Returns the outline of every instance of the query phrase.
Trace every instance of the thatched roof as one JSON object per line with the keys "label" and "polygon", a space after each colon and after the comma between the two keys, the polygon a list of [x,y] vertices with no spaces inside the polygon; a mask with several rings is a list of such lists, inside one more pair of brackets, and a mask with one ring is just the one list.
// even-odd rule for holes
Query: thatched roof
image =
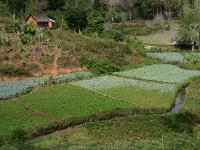
{"label": "thatched roof", "polygon": [[38,22],[52,22],[47,16],[43,14],[39,14],[39,15],[29,15],[26,20],[26,22],[29,18],[31,16]]}

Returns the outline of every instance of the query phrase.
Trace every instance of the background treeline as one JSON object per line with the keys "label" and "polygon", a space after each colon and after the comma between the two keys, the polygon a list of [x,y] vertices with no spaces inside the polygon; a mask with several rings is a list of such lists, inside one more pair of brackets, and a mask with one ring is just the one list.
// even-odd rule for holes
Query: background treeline
{"label": "background treeline", "polygon": [[64,17],[70,10],[75,8],[81,11],[85,11],[96,10],[101,12],[107,20],[114,21],[118,21],[130,19],[140,18],[147,19],[151,19],[158,13],[162,14],[168,19],[174,18],[178,19],[181,15],[181,11],[184,3],[188,2],[192,4],[194,0],[55,0],[0,0],[0,9],[1,15],[9,15],[15,17],[21,18],[26,16],[29,14],[37,13],[42,11],[50,14],[56,18],[60,18],[60,15]]}
{"label": "background treeline", "polygon": [[76,31],[77,32],[83,31],[88,35],[92,33],[96,33],[96,37],[100,33],[105,29],[109,29],[109,25],[103,24],[106,22],[123,22],[132,20],[137,19],[144,19],[148,20],[157,18],[158,22],[160,22],[163,20],[168,20],[177,19],[182,21],[181,28],[179,32],[180,41],[187,42],[200,43],[200,27],[199,23],[200,17],[199,18],[200,10],[200,4],[199,0],[55,0],[0,0],[0,16],[9,16],[22,21],[30,14],[38,14],[45,13],[51,18],[56,20],[55,28],[68,28]]}

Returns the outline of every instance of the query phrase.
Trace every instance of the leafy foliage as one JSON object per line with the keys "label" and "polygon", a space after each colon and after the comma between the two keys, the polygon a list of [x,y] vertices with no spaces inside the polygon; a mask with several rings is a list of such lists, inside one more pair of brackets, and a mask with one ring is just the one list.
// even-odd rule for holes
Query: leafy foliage
{"label": "leafy foliage", "polygon": [[34,41],[36,38],[35,33],[36,35],[36,31],[35,27],[29,24],[26,24],[23,28],[21,32],[20,33],[20,37],[23,44],[26,44]]}
{"label": "leafy foliage", "polygon": [[108,59],[104,58],[95,58],[91,60],[90,60],[88,64],[88,67],[93,73],[97,75],[104,74],[109,74],[116,71],[119,71],[119,68],[114,64],[110,63]]}
{"label": "leafy foliage", "polygon": [[76,30],[78,33],[81,29],[82,30],[86,27],[88,23],[87,21],[87,17],[86,12],[77,8],[72,8],[67,11],[66,20],[69,27]]}
{"label": "leafy foliage", "polygon": [[120,86],[121,87],[125,86],[125,87],[129,86],[138,87],[151,90],[159,90],[163,92],[172,92],[176,90],[176,85],[168,84],[159,83],[151,82],[140,81],[138,80],[125,78],[113,76],[104,76],[102,77],[96,78],[88,80],[85,80],[77,82],[72,83],[73,85],[77,85],[88,89],[90,90],[103,89],[107,89]]}
{"label": "leafy foliage", "polygon": [[104,19],[102,15],[97,11],[94,10],[92,11],[87,15],[88,27],[89,29],[90,27],[90,30],[94,31],[92,32],[100,33],[104,30],[103,23],[104,23]]}
{"label": "leafy foliage", "polygon": [[147,66],[142,68],[130,70],[129,71],[117,72],[113,74],[126,77],[137,78],[141,79],[158,81],[163,82],[172,83],[181,84],[188,80],[190,78],[200,76],[200,71],[190,70],[185,70],[173,65],[163,64],[153,64],[155,65]]}
{"label": "leafy foliage", "polygon": [[86,78],[92,76],[92,74],[88,72],[75,72],[77,73],[72,73],[63,75],[59,75],[51,78],[40,77],[36,78],[37,77],[29,78],[24,80],[20,80],[11,82],[0,82],[0,89],[1,87],[0,94],[0,99],[7,99],[14,96],[19,95],[26,91],[29,91],[36,86],[40,85],[44,85],[48,83],[54,83],[59,84],[57,83],[65,82],[77,79]]}

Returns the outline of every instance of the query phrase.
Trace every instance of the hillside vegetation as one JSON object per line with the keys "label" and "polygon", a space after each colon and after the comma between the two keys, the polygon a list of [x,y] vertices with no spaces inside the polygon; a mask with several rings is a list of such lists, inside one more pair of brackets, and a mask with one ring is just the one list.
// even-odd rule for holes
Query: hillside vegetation
{"label": "hillside vegetation", "polygon": [[[137,149],[168,150],[200,150],[200,52],[196,49],[200,48],[200,0],[194,0],[83,0],[0,0],[0,137],[0,150],[63,150],[68,149],[91,150],[95,149],[100,150],[133,150]],[[25,23],[25,19],[30,13],[34,17],[44,17],[43,23]]]}

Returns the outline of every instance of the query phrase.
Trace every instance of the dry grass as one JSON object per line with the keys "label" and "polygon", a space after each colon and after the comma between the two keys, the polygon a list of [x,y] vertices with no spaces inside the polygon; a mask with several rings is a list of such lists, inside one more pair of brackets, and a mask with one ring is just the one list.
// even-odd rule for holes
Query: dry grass
{"label": "dry grass", "polygon": [[160,31],[156,33],[150,35],[144,36],[138,36],[138,38],[146,44],[151,45],[165,45],[167,46],[172,45],[173,40],[172,42],[172,40],[176,37],[178,30],[178,22],[176,21],[172,21],[170,24],[171,29],[168,31]]}

